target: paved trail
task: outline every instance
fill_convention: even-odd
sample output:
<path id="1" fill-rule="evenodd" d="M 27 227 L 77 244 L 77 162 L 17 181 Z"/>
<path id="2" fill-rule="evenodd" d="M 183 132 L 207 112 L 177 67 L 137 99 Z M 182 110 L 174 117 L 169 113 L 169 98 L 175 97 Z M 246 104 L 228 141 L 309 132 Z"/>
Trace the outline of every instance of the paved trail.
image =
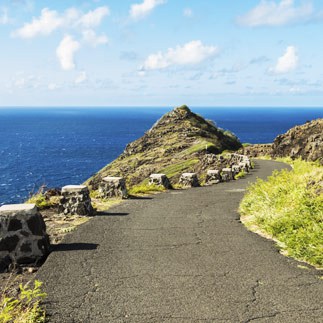
<path id="1" fill-rule="evenodd" d="M 323 322 L 323 283 L 314 269 L 306 270 L 298 267 L 299 263 L 279 254 L 273 243 L 247 231 L 240 222 L 236 211 L 246 185 L 257 177 L 266 178 L 275 169 L 287 167 L 280 163 L 268 161 L 258 161 L 256 169 L 245 179 L 213 186 L 160 194 L 148 199 L 130 200 L 113 209 L 106 215 L 96 217 L 66 238 L 64 244 L 50 255 L 37 277 L 45 283 L 45 288 L 49 295 L 47 304 L 51 322 L 81 322 L 85 323 L 118 322 L 177 322 Z"/>

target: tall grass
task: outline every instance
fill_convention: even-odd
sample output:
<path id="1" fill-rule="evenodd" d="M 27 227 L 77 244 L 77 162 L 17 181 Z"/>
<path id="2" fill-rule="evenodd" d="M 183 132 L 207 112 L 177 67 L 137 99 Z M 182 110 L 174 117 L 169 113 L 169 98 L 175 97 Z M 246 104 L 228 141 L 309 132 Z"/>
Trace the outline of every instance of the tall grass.
<path id="1" fill-rule="evenodd" d="M 307 262 L 318 267 L 323 267 L 323 167 L 316 163 L 312 163 L 299 160 L 294 161 L 288 160 L 293 168 L 291 171 L 286 170 L 276 171 L 265 181 L 258 178 L 257 182 L 249 186 L 248 191 L 240 205 L 240 210 L 242 222 L 252 231 L 258 231 L 274 239 L 278 242 L 278 246 L 288 255 Z"/>
<path id="2" fill-rule="evenodd" d="M 157 192 L 162 192 L 166 190 L 164 187 L 164 186 L 154 184 L 148 185 L 150 184 L 141 184 L 133 186 L 129 191 L 130 196 L 131 195 L 142 194 L 147 194 Z"/>
<path id="3" fill-rule="evenodd" d="M 20 284 L 19 287 L 20 291 L 18 297 L 14 298 L 7 296 L 5 290 L 0 296 L 0 323 L 45 323 L 45 311 L 41 308 L 40 303 L 47 295 L 41 291 L 42 282 L 35 280 L 33 287 L 29 287 L 28 284 L 24 285 Z"/>

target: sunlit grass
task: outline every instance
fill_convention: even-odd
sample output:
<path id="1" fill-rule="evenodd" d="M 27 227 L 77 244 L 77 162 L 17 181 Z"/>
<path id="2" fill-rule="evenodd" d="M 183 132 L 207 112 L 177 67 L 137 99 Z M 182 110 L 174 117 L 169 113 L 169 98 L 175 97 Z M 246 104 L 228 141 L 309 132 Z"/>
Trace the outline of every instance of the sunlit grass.
<path id="1" fill-rule="evenodd" d="M 36 193 L 36 194 L 30 197 L 25 203 L 30 204 L 36 204 L 36 206 L 40 209 L 44 209 L 56 206 L 60 203 L 59 202 L 60 196 L 52 196 L 47 198 L 43 193 Z"/>
<path id="2" fill-rule="evenodd" d="M 288 170 L 276 171 L 265 181 L 258 178 L 257 182 L 249 186 L 248 191 L 240 205 L 241 218 L 244 224 L 250 229 L 254 231 L 260 231 L 265 235 L 269 236 L 278 241 L 279 247 L 288 255 L 308 262 L 319 267 L 323 267 L 323 167 L 316 163 L 312 163 L 299 160 L 284 159 L 281 161 L 286 161 L 292 164 L 293 170 L 289 171 Z"/>
<path id="3" fill-rule="evenodd" d="M 134 186 L 129 190 L 129 194 L 132 195 L 144 194 L 148 194 L 156 192 L 162 192 L 166 190 L 164 187 L 165 186 L 152 184 L 151 185 L 147 184 L 140 184 Z"/>
<path id="4" fill-rule="evenodd" d="M 40 303 L 47 295 L 43 292 L 41 290 L 42 283 L 36 280 L 33 287 L 31 287 L 27 284 L 23 286 L 21 283 L 19 286 L 19 293 L 17 298 L 8 297 L 6 294 L 6 290 L 3 291 L 0 297 L 0 323 L 41 323 L 45 322 L 45 312 L 40 305 Z"/>

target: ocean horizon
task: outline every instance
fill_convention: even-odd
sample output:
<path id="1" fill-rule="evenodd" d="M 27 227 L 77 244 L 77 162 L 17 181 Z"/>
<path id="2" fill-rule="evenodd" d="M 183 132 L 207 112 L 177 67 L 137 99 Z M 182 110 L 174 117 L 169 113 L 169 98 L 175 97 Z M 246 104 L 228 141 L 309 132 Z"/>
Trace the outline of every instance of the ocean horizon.
<path id="1" fill-rule="evenodd" d="M 173 109 L 162 107 L 148 107 L 28 107 L 0 108 L 0 132 L 1 136 L 0 147 L 0 205 L 10 203 L 19 203 L 25 200 L 42 185 L 49 187 L 59 187 L 70 184 L 80 184 L 118 156 L 124 149 L 127 144 L 140 137 L 165 113 Z M 323 117 L 323 108 L 317 107 L 306 108 L 296 107 L 271 107 L 260 108 L 254 107 L 191 107 L 192 111 L 214 121 L 218 127 L 232 131 L 244 143 L 271 143 L 277 135 L 284 133 L 293 126 L 303 124 L 307 121 Z"/>

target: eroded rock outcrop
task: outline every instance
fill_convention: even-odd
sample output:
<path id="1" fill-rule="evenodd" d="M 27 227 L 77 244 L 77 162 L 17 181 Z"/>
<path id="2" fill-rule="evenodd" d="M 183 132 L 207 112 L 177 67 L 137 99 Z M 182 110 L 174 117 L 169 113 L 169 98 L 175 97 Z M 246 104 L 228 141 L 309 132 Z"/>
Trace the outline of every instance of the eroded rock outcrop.
<path id="1" fill-rule="evenodd" d="M 240 152 L 240 153 L 248 156 L 254 158 L 264 156 L 269 156 L 272 154 L 273 144 L 269 143 L 271 144 L 255 144 L 244 147 L 238 151 Z"/>
<path id="2" fill-rule="evenodd" d="M 249 145 L 240 149 L 239 153 L 255 158 L 258 157 L 268 156 L 276 158 L 279 157 L 291 157 L 292 159 L 301 158 L 307 161 L 314 161 L 318 160 L 323 165 L 323 118 L 307 122 L 304 124 L 293 127 L 284 134 L 277 136 L 272 144 L 259 144 Z"/>
<path id="3" fill-rule="evenodd" d="M 271 156 L 275 157 L 283 157 L 288 156 L 294 159 L 300 157 L 305 160 L 312 161 L 319 160 L 322 165 L 323 163 L 323 119 L 318 119 L 310 122 L 305 123 L 304 125 L 296 126 L 292 128 L 284 134 L 277 136 L 273 144 Z"/>

